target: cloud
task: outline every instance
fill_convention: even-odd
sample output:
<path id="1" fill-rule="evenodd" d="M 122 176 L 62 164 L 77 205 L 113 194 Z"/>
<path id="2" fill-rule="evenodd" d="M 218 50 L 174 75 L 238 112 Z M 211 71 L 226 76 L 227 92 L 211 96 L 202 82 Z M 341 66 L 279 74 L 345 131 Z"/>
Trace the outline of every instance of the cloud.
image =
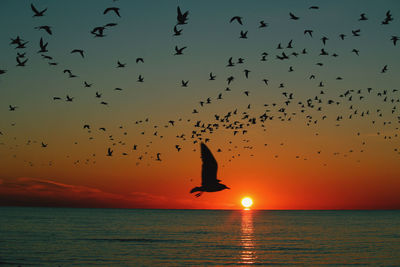
<path id="1" fill-rule="evenodd" d="M 165 197 L 142 192 L 134 192 L 129 195 L 124 195 L 106 192 L 96 188 L 78 185 L 70 185 L 50 180 L 30 178 L 19 178 L 15 179 L 6 179 L 0 180 L 0 206 L 48 206 L 71 207 L 117 208 L 152 208 L 157 207 L 164 208 L 168 208 L 170 201 Z"/>

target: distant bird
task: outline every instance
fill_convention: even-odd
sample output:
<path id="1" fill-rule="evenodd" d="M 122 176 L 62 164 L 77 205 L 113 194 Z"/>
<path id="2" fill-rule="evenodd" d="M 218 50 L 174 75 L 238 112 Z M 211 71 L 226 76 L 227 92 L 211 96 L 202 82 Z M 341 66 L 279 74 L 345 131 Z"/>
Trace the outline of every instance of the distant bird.
<path id="1" fill-rule="evenodd" d="M 235 16 L 230 19 L 230 23 L 231 23 L 236 20 L 240 25 L 243 25 L 242 19 L 243 18 L 239 16 Z"/>
<path id="2" fill-rule="evenodd" d="M 37 10 L 33 4 L 31 4 L 31 8 L 34 13 L 33 17 L 39 17 L 44 16 L 44 14 L 47 10 L 47 8 L 43 9 L 45 10 L 39 11 Z"/>
<path id="3" fill-rule="evenodd" d="M 263 21 L 265 20 L 263 20 L 258 23 L 260 23 L 259 28 L 263 28 L 268 26 L 268 24 Z"/>
<path id="4" fill-rule="evenodd" d="M 3 74 L 4 74 L 8 71 L 0 69 L 0 75 Z"/>
<path id="5" fill-rule="evenodd" d="M 248 31 L 243 32 L 245 31 L 241 31 L 240 33 L 240 37 L 239 38 L 243 39 L 247 39 L 247 35 Z"/>
<path id="6" fill-rule="evenodd" d="M 108 12 L 112 11 L 119 17 L 121 17 L 119 12 L 120 8 L 116 7 L 108 7 L 110 8 L 106 8 L 103 13 L 103 14 L 107 14 Z"/>
<path id="7" fill-rule="evenodd" d="M 186 46 L 185 46 L 181 48 L 177 48 L 179 47 L 175 46 L 175 51 L 176 51 L 174 55 L 183 55 L 183 50 L 187 48 Z"/>
<path id="8" fill-rule="evenodd" d="M 84 82 L 84 86 L 87 88 L 91 87 L 93 85 L 91 84 L 90 84 L 85 81 Z"/>
<path id="9" fill-rule="evenodd" d="M 42 142 L 41 143 L 41 147 L 45 148 L 49 145 Z"/>
<path id="10" fill-rule="evenodd" d="M 311 38 L 312 36 L 313 30 L 304 30 L 304 35 L 309 34 Z"/>
<path id="11" fill-rule="evenodd" d="M 209 80 L 215 80 L 216 76 L 217 75 L 213 75 L 211 71 L 209 75 Z"/>
<path id="12" fill-rule="evenodd" d="M 46 43 L 45 44 L 42 38 L 41 38 L 39 43 L 40 49 L 38 52 L 39 53 L 44 53 L 48 52 L 47 48 L 48 42 Z"/>
<path id="13" fill-rule="evenodd" d="M 397 43 L 397 42 L 399 39 L 399 37 L 397 36 L 392 36 L 390 40 L 392 40 L 394 45 L 395 47 Z"/>
<path id="14" fill-rule="evenodd" d="M 177 26 L 174 26 L 174 36 L 178 36 L 181 35 L 182 31 L 182 29 L 180 29 L 178 30 Z"/>
<path id="15" fill-rule="evenodd" d="M 358 36 L 356 37 L 360 36 L 360 31 L 362 30 L 358 29 L 356 30 L 352 30 L 353 37 L 354 36 Z"/>
<path id="16" fill-rule="evenodd" d="M 363 21 L 368 20 L 366 16 L 365 17 L 365 13 L 364 13 L 360 14 L 360 16 L 359 21 Z"/>
<path id="17" fill-rule="evenodd" d="M 386 73 L 388 69 L 388 66 L 386 65 L 382 68 L 381 73 Z"/>
<path id="18" fill-rule="evenodd" d="M 40 30 L 44 30 L 50 35 L 52 35 L 51 27 L 46 25 L 42 26 L 39 26 L 34 28 Z"/>
<path id="19" fill-rule="evenodd" d="M 136 58 L 136 63 L 142 62 L 143 63 L 144 63 L 144 59 L 139 57 L 140 58 Z"/>
<path id="20" fill-rule="evenodd" d="M 15 106 L 9 105 L 9 111 L 15 111 L 17 107 L 18 108 L 19 107 Z"/>
<path id="21" fill-rule="evenodd" d="M 180 25 L 187 24 L 186 22 L 188 19 L 188 17 L 189 11 L 187 11 L 183 13 L 182 14 L 181 10 L 179 6 L 177 8 L 177 19 L 178 23 L 176 24 Z"/>
<path id="22" fill-rule="evenodd" d="M 298 20 L 300 18 L 294 15 L 294 14 L 290 12 L 289 15 L 290 15 L 290 19 L 294 20 Z"/>
<path id="23" fill-rule="evenodd" d="M 144 82 L 144 78 L 141 74 L 140 76 L 139 74 L 137 82 Z"/>
<path id="24" fill-rule="evenodd" d="M 126 63 L 122 63 L 119 61 L 117 61 L 117 68 L 122 68 L 126 66 Z"/>
<path id="25" fill-rule="evenodd" d="M 217 192 L 226 189 L 231 189 L 225 185 L 220 183 L 222 181 L 217 179 L 217 172 L 218 166 L 217 162 L 208 147 L 203 143 L 200 144 L 201 148 L 202 168 L 202 179 L 200 187 L 194 187 L 189 193 L 200 192 L 195 194 L 196 197 L 200 197 L 203 192 Z"/>
<path id="26" fill-rule="evenodd" d="M 25 61 L 21 61 L 19 57 L 16 57 L 16 60 L 18 64 L 16 66 L 24 67 L 26 63 L 28 60 L 28 59 L 23 60 Z"/>
<path id="27" fill-rule="evenodd" d="M 108 148 L 107 151 L 107 156 L 112 156 L 113 150 L 110 149 L 112 148 Z"/>
<path id="28" fill-rule="evenodd" d="M 182 88 L 183 87 L 187 87 L 188 85 L 189 80 L 187 81 L 182 80 L 181 83 Z"/>
<path id="29" fill-rule="evenodd" d="M 80 54 L 83 59 L 84 57 L 84 51 L 80 49 L 75 49 L 71 51 L 71 54 L 78 53 Z"/>

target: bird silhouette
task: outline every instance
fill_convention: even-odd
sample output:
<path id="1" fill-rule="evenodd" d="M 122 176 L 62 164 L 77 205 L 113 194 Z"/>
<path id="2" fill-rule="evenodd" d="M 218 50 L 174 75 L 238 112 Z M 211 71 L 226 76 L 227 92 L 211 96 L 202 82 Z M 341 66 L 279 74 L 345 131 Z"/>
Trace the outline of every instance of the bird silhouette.
<path id="1" fill-rule="evenodd" d="M 42 11 L 38 11 L 33 4 L 31 4 L 31 8 L 34 13 L 33 17 L 39 17 L 44 16 L 44 14 L 47 10 L 47 8 L 43 9 Z"/>
<path id="2" fill-rule="evenodd" d="M 243 25 L 242 19 L 243 18 L 239 16 L 235 16 L 230 19 L 230 23 L 231 23 L 236 20 L 240 25 Z"/>
<path id="3" fill-rule="evenodd" d="M 81 49 L 75 49 L 71 51 L 71 54 L 78 53 L 80 54 L 83 59 L 84 57 L 84 51 Z"/>
<path id="4" fill-rule="evenodd" d="M 120 8 L 116 7 L 108 7 L 110 8 L 106 8 L 103 13 L 103 14 L 107 14 L 108 12 L 112 11 L 119 17 L 121 17 L 119 12 Z"/>
<path id="5" fill-rule="evenodd" d="M 51 27 L 46 25 L 42 26 L 39 26 L 34 28 L 40 30 L 44 30 L 50 35 L 52 35 Z"/>
<path id="6" fill-rule="evenodd" d="M 181 48 L 177 48 L 179 47 L 175 46 L 175 51 L 176 51 L 174 55 L 183 55 L 183 50 L 187 48 L 186 46 L 185 46 Z"/>
<path id="7" fill-rule="evenodd" d="M 189 11 L 185 11 L 187 12 L 182 13 L 179 6 L 177 8 L 177 19 L 178 23 L 176 24 L 180 25 L 187 24 L 186 22 L 188 19 L 188 17 L 187 17 L 189 13 Z"/>
<path id="8" fill-rule="evenodd" d="M 178 29 L 177 26 L 174 26 L 174 36 L 178 36 L 182 34 L 182 29 Z"/>
<path id="9" fill-rule="evenodd" d="M 208 147 L 203 143 L 200 144 L 201 148 L 202 170 L 202 181 L 200 187 L 194 187 L 189 193 L 200 192 L 195 194 L 196 197 L 200 197 L 203 192 L 217 192 L 226 189 L 231 189 L 225 185 L 220 183 L 222 181 L 217 179 L 217 172 L 218 166 L 217 162 Z"/>
<path id="10" fill-rule="evenodd" d="M 300 18 L 294 15 L 294 14 L 290 12 L 289 15 L 290 15 L 290 19 L 294 20 L 298 20 Z"/>

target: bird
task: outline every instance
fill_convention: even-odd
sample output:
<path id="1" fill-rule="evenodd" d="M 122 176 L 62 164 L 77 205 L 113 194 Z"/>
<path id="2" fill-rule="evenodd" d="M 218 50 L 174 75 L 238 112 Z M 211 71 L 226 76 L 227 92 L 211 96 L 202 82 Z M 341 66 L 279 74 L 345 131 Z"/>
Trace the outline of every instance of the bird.
<path id="1" fill-rule="evenodd" d="M 143 63 L 144 63 L 144 59 L 140 57 L 136 58 L 136 63 L 142 62 Z"/>
<path id="2" fill-rule="evenodd" d="M 182 88 L 183 87 L 187 87 L 188 85 L 189 80 L 186 81 L 182 80 L 181 83 Z"/>
<path id="3" fill-rule="evenodd" d="M 363 21 L 368 20 L 366 16 L 365 17 L 365 13 L 364 13 L 360 14 L 360 16 L 359 21 Z"/>
<path id="4" fill-rule="evenodd" d="M 352 30 L 353 37 L 354 36 L 360 36 L 360 34 L 359 34 L 361 30 L 359 29 L 355 30 Z"/>
<path id="5" fill-rule="evenodd" d="M 183 55 L 183 50 L 187 48 L 186 46 L 185 46 L 181 48 L 177 48 L 179 47 L 175 46 L 175 51 L 176 51 L 174 55 Z"/>
<path id="6" fill-rule="evenodd" d="M 174 36 L 178 36 L 182 34 L 182 29 L 179 29 L 179 31 L 176 25 L 174 27 Z"/>
<path id="7" fill-rule="evenodd" d="M 304 30 L 304 35 L 309 34 L 311 38 L 312 36 L 313 30 Z"/>
<path id="8" fill-rule="evenodd" d="M 231 23 L 236 20 L 240 25 L 243 25 L 242 19 L 243 18 L 239 16 L 235 16 L 230 19 L 230 23 Z"/>
<path id="9" fill-rule="evenodd" d="M 183 13 L 182 13 L 180 8 L 178 5 L 177 10 L 177 21 L 178 21 L 177 25 L 180 25 L 187 24 L 186 22 L 188 19 L 188 17 L 187 17 L 189 13 L 189 11 L 187 11 Z"/>
<path id="10" fill-rule="evenodd" d="M 92 84 L 85 81 L 84 80 L 84 85 L 87 89 L 88 88 L 92 86 Z"/>
<path id="11" fill-rule="evenodd" d="M 39 26 L 34 28 L 40 30 L 42 29 L 46 31 L 49 35 L 52 35 L 51 27 L 46 25 L 42 26 Z"/>
<path id="12" fill-rule="evenodd" d="M 112 148 L 108 148 L 107 151 L 107 156 L 110 156 L 111 157 L 113 152 L 114 151 L 110 149 Z"/>
<path id="13" fill-rule="evenodd" d="M 221 191 L 225 189 L 231 189 L 225 185 L 220 183 L 222 181 L 217 178 L 217 173 L 218 165 L 216 160 L 207 146 L 203 143 L 202 141 L 200 145 L 201 149 L 202 169 L 202 178 L 200 187 L 195 187 L 189 192 L 191 193 L 200 192 L 195 194 L 196 197 L 200 197 L 203 192 L 216 192 Z"/>
<path id="14" fill-rule="evenodd" d="M 250 72 L 250 70 L 245 69 L 244 71 L 246 79 L 247 77 L 248 79 L 248 76 Z"/>
<path id="15" fill-rule="evenodd" d="M 212 72 L 210 72 L 209 76 L 209 80 L 215 80 L 216 76 L 215 74 L 214 76 Z"/>
<path id="16" fill-rule="evenodd" d="M 23 60 L 25 61 L 21 61 L 19 57 L 16 57 L 16 60 L 18 64 L 16 66 L 24 67 L 26 63 L 28 60 L 28 59 Z"/>
<path id="17" fill-rule="evenodd" d="M 31 4 L 31 8 L 34 13 L 33 17 L 39 17 L 44 16 L 44 14 L 47 10 L 47 8 L 43 9 L 42 11 L 38 11 L 33 4 Z"/>
<path id="18" fill-rule="evenodd" d="M 9 111 L 15 111 L 17 107 L 18 108 L 19 107 L 15 106 L 9 105 Z"/>
<path id="19" fill-rule="evenodd" d="M 46 43 L 45 44 L 42 38 L 41 38 L 39 43 L 40 49 L 38 52 L 39 53 L 44 53 L 48 52 L 47 48 L 48 42 Z"/>
<path id="20" fill-rule="evenodd" d="M 112 11 L 119 17 L 121 17 L 119 12 L 120 8 L 116 7 L 108 7 L 110 8 L 106 8 L 103 13 L 103 14 L 107 14 L 108 12 Z"/>
<path id="21" fill-rule="evenodd" d="M 245 31 L 241 31 L 240 33 L 240 37 L 239 38 L 243 39 L 247 39 L 247 35 L 248 31 L 243 32 Z"/>
<path id="22" fill-rule="evenodd" d="M 84 51 L 81 49 L 75 49 L 71 51 L 71 54 L 75 53 L 79 53 L 83 59 L 84 57 Z"/>
<path id="23" fill-rule="evenodd" d="M 268 23 L 265 23 L 263 19 L 262 21 L 258 22 L 260 23 L 259 28 L 263 28 L 268 26 Z"/>
<path id="24" fill-rule="evenodd" d="M 289 15 L 290 15 L 290 19 L 294 20 L 298 20 L 300 18 L 294 15 L 294 14 L 290 12 Z"/>
<path id="25" fill-rule="evenodd" d="M 122 68 L 126 66 L 126 63 L 122 63 L 119 61 L 117 61 L 117 68 Z"/>
<path id="26" fill-rule="evenodd" d="M 397 42 L 399 39 L 399 37 L 397 36 L 391 36 L 391 39 L 389 40 L 393 41 L 394 46 L 396 46 Z"/>

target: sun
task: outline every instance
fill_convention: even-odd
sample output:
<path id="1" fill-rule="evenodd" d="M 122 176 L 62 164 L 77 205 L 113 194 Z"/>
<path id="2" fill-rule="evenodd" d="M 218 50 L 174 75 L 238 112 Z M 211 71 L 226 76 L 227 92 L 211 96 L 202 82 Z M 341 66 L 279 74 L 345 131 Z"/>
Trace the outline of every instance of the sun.
<path id="1" fill-rule="evenodd" d="M 249 197 L 245 197 L 241 200 L 241 204 L 247 209 L 250 208 L 253 204 L 253 200 Z"/>

